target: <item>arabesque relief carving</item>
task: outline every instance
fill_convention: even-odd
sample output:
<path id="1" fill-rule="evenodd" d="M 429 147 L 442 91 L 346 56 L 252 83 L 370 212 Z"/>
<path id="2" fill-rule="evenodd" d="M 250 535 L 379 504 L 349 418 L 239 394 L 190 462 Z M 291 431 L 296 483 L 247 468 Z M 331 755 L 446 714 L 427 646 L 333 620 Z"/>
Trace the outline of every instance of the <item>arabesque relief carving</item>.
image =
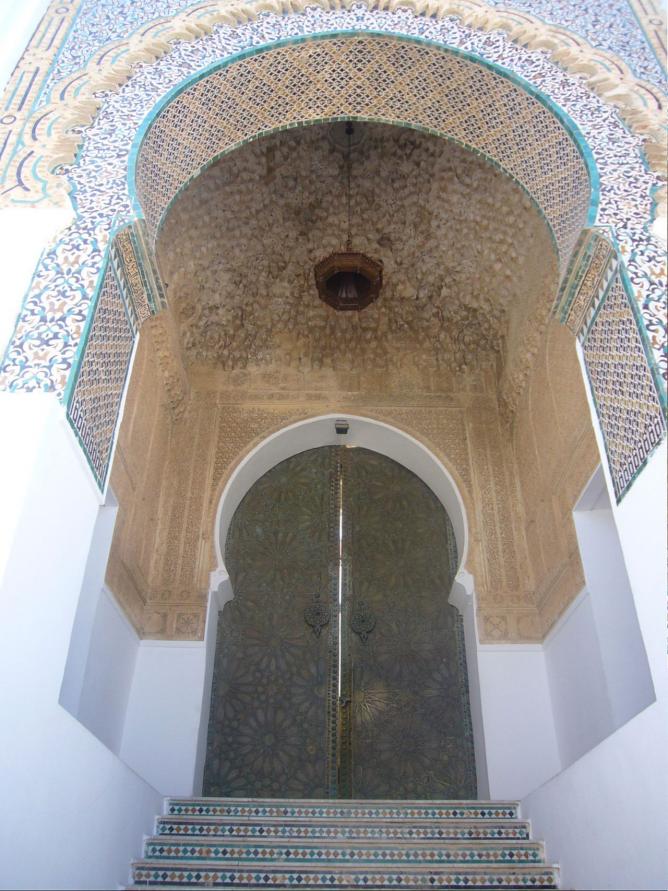
<path id="1" fill-rule="evenodd" d="M 491 373 L 470 374 L 461 388 L 389 392 L 337 387 L 336 374 L 316 376 L 310 388 L 288 373 L 269 382 L 265 375 L 222 371 L 205 376 L 201 367 L 193 377 L 183 416 L 174 420 L 150 340 L 142 335 L 110 481 L 120 505 L 106 580 L 143 637 L 196 639 L 202 637 L 210 572 L 215 568 L 214 529 L 217 504 L 225 482 L 240 459 L 264 437 L 292 422 L 331 411 L 357 413 L 390 423 L 418 438 L 447 465 L 463 495 L 470 524 L 470 547 L 467 568 L 475 577 L 481 638 L 487 641 L 539 641 L 584 585 L 571 510 L 598 461 L 573 337 L 555 321 L 549 325 L 511 432 L 502 421 Z"/>
<path id="2" fill-rule="evenodd" d="M 232 153 L 196 180 L 174 205 L 158 242 L 158 261 L 179 330 L 183 360 L 189 368 L 202 364 L 231 372 L 307 375 L 317 372 L 363 377 L 390 387 L 423 386 L 427 377 L 442 383 L 483 368 L 502 375 L 504 405 L 516 405 L 549 315 L 557 274 L 556 258 L 545 224 L 525 194 L 495 167 L 455 144 L 412 130 L 372 124 L 357 124 L 362 139 L 352 156 L 351 201 L 352 238 L 356 248 L 383 261 L 384 286 L 379 300 L 359 313 L 337 313 L 317 298 L 313 268 L 322 257 L 345 246 L 347 213 L 343 153 L 332 143 L 327 125 L 276 134 Z"/>

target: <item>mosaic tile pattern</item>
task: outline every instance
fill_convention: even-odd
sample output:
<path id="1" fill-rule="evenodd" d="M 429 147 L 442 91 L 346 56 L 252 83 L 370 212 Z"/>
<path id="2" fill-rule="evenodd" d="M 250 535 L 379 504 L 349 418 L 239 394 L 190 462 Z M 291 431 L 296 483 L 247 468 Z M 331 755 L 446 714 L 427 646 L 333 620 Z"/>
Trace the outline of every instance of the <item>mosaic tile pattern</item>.
<path id="1" fill-rule="evenodd" d="M 487 0 L 490 6 L 524 10 L 552 24 L 560 25 L 584 37 L 594 46 L 614 53 L 627 63 L 635 75 L 665 89 L 666 84 L 665 70 L 658 61 L 641 28 L 628 0 L 609 0 L 605 3 L 583 3 L 578 0 L 512 0 L 511 4 L 504 0 Z M 173 14 L 195 4 L 190 0 L 142 0 L 141 4 L 127 0 L 81 0 L 73 27 L 66 38 L 45 86 L 45 94 L 63 77 L 83 67 L 96 50 L 113 40 L 119 39 L 155 19 Z"/>
<path id="2" fill-rule="evenodd" d="M 134 344 L 134 331 L 113 267 L 108 264 L 81 359 L 76 380 L 67 408 L 67 417 L 79 440 L 86 455 L 98 485 L 103 488 L 107 477 L 113 441 L 122 395 Z"/>
<path id="3" fill-rule="evenodd" d="M 334 871 L 323 866 L 282 868 L 263 864 L 252 869 L 221 867 L 207 863 L 197 864 L 179 862 L 162 865 L 138 863 L 133 868 L 133 882 L 156 887 L 167 885 L 248 888 L 268 887 L 287 888 L 298 886 L 310 888 L 324 887 L 353 888 L 385 887 L 434 888 L 468 887 L 477 888 L 558 888 L 556 868 L 535 865 L 455 866 L 448 868 L 435 866 L 425 867 L 347 867 L 341 864 Z"/>
<path id="4" fill-rule="evenodd" d="M 347 10 L 333 11 L 309 10 L 306 14 L 281 17 L 267 15 L 237 28 L 221 26 L 210 35 L 189 43 L 177 43 L 171 52 L 154 63 L 139 66 L 129 83 L 110 96 L 88 132 L 78 162 L 69 174 L 77 190 L 78 220 L 42 259 L 0 373 L 0 385 L 13 390 L 52 390 L 62 395 L 75 355 L 111 231 L 133 221 L 136 214 L 127 187 L 127 165 L 135 134 L 150 109 L 165 93 L 204 67 L 248 48 L 263 46 L 278 39 L 325 32 L 368 29 L 422 37 L 475 54 L 490 63 L 503 65 L 545 94 L 576 121 L 589 146 L 602 182 L 597 224 L 610 227 L 625 263 L 650 342 L 653 364 L 666 374 L 664 301 L 665 287 L 665 253 L 645 227 L 652 210 L 652 191 L 658 180 L 644 165 L 639 139 L 628 132 L 617 115 L 586 87 L 580 79 L 561 70 L 541 52 L 528 50 L 513 43 L 501 32 L 476 32 L 451 19 L 435 21 L 413 16 L 410 12 L 372 12 L 361 6 Z"/>
<path id="5" fill-rule="evenodd" d="M 490 158 L 529 192 L 551 226 L 562 259 L 568 256 L 587 217 L 592 187 L 584 160 L 574 140 L 551 111 L 537 99 L 498 72 L 432 46 L 388 38 L 359 36 L 291 44 L 247 57 L 198 81 L 171 101 L 152 124 L 141 145 L 136 164 L 136 190 L 151 236 L 155 237 L 165 213 L 181 188 L 215 157 L 261 133 L 310 121 L 328 120 L 338 116 L 400 121 L 457 141 Z"/>
<path id="6" fill-rule="evenodd" d="M 617 272 L 589 327 L 580 334 L 590 382 L 606 444 L 607 455 L 616 497 L 619 501 L 666 432 L 665 418 L 646 358 L 641 338 L 630 304 L 621 273 Z"/>
<path id="7" fill-rule="evenodd" d="M 243 818 L 357 819 L 389 821 L 394 820 L 505 819 L 516 819 L 518 815 L 518 802 L 457 801 L 437 802 L 403 801 L 399 804 L 390 802 L 313 800 L 295 800 L 285 801 L 253 799 L 236 799 L 195 798 L 191 799 L 169 799 L 166 812 L 170 815 L 197 816 L 213 816 Z"/>
<path id="8" fill-rule="evenodd" d="M 476 822 L 456 819 L 434 822 L 414 820 L 407 822 L 384 823 L 350 821 L 335 823 L 313 819 L 306 822 L 266 821 L 244 821 L 239 823 L 214 818 L 172 817 L 162 817 L 157 820 L 156 831 L 161 836 L 178 837 L 182 836 L 266 840 L 274 839 L 353 840 L 410 840 L 414 841 L 515 839 L 526 840 L 530 838 L 528 824 L 517 821 L 496 822 L 490 819 Z"/>
<path id="9" fill-rule="evenodd" d="M 437 847 L 426 845 L 413 846 L 387 844 L 380 846 L 358 844 L 324 843 L 321 839 L 309 845 L 301 844 L 241 843 L 217 843 L 170 842 L 156 837 L 145 842 L 145 855 L 147 859 L 177 860 L 182 859 L 246 863 L 258 861 L 300 864 L 318 862 L 323 864 L 334 863 L 377 864 L 389 859 L 396 864 L 456 863 L 537 863 L 542 861 L 542 849 L 539 843 L 531 842 L 510 845 L 494 842 L 472 845 L 457 843 L 442 844 Z"/>
<path id="10" fill-rule="evenodd" d="M 44 302 L 59 290 L 54 284 L 62 267 L 79 271 L 83 256 L 86 267 L 100 272 L 102 254 L 111 226 L 131 221 L 134 213 L 127 187 L 127 165 L 136 131 L 157 100 L 191 74 L 212 63 L 253 46 L 261 46 L 285 36 L 326 31 L 372 29 L 421 36 L 471 52 L 514 71 L 550 97 L 577 121 L 589 144 L 602 179 L 602 199 L 599 214 L 604 223 L 616 224 L 616 235 L 623 240 L 631 279 L 638 288 L 647 327 L 655 329 L 655 360 L 662 363 L 663 291 L 655 271 L 661 268 L 662 248 L 646 233 L 645 224 L 650 215 L 655 177 L 645 169 L 640 152 L 640 140 L 628 133 L 618 117 L 579 80 L 551 64 L 543 53 L 531 52 L 508 41 L 501 32 L 478 33 L 451 20 L 437 22 L 413 16 L 408 11 L 371 13 L 362 6 L 339 12 L 316 12 L 288 17 L 264 16 L 255 22 L 236 28 L 221 27 L 209 36 L 190 43 L 178 43 L 170 54 L 140 69 L 120 91 L 110 95 L 88 134 L 77 166 L 69 173 L 76 187 L 79 221 L 69 230 L 58 249 L 47 254 L 33 284 L 4 368 L 4 385 L 19 389 L 40 388 L 62 391 L 62 378 L 73 355 L 70 336 L 60 319 L 51 320 L 47 345 L 34 333 L 44 321 Z M 69 313 L 86 313 L 89 295 L 73 293 Z M 61 370 L 57 377 L 48 366 L 51 361 Z"/>
<path id="11" fill-rule="evenodd" d="M 491 6 L 525 11 L 551 24 L 560 25 L 586 38 L 593 46 L 614 53 L 626 62 L 637 77 L 644 79 L 665 90 L 667 85 L 665 67 L 659 62 L 638 22 L 629 0 L 609 0 L 604 4 L 577 0 L 486 0 Z"/>
<path id="12" fill-rule="evenodd" d="M 333 887 L 362 888 L 392 887 L 557 888 L 558 868 L 545 864 L 544 844 L 530 840 L 527 824 L 516 819 L 516 802 L 428 801 L 293 800 L 211 799 L 168 800 L 166 811 L 189 812 L 179 817 L 165 816 L 156 821 L 157 836 L 145 840 L 143 859 L 133 864 L 133 880 L 144 887 L 159 887 L 167 885 L 221 887 Z M 197 838 L 202 825 L 209 827 L 205 838 Z M 207 817 L 197 815 L 205 809 Z"/>

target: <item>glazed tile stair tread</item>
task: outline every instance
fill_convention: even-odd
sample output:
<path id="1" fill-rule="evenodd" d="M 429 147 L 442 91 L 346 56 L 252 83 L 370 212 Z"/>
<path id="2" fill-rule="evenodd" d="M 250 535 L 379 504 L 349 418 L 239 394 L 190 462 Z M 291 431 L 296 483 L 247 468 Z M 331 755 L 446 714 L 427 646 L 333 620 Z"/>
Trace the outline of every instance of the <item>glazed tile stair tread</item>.
<path id="1" fill-rule="evenodd" d="M 240 840 L 204 841 L 196 839 L 176 839 L 157 836 L 145 840 L 146 859 L 164 859 L 168 861 L 184 858 L 191 860 L 239 861 L 256 863 L 295 863 L 312 862 L 317 858 L 322 864 L 333 865 L 340 863 L 404 863 L 408 864 L 429 863 L 524 863 L 543 864 L 543 845 L 540 841 L 522 840 L 440 840 L 436 842 L 421 840 L 400 841 L 384 840 L 349 840 L 342 844 L 340 840 L 305 839 L 297 842 Z"/>
<path id="2" fill-rule="evenodd" d="M 464 801 L 443 800 L 437 801 L 355 800 L 339 800 L 334 803 L 332 799 L 313 800 L 241 799 L 200 798 L 191 800 L 168 799 L 167 815 L 180 815 L 189 816 L 212 815 L 239 818 L 250 817 L 304 819 L 323 817 L 334 819 L 353 817 L 358 820 L 437 819 L 465 818 L 478 820 L 507 818 L 513 819 L 517 818 L 518 802 Z"/>
<path id="3" fill-rule="evenodd" d="M 384 888 L 558 888 L 558 868 L 546 863 L 543 842 L 531 840 L 529 823 L 518 818 L 518 802 L 440 800 L 436 801 L 359 800 L 175 798 L 166 800 L 165 813 L 157 818 L 154 836 L 145 840 L 144 857 L 132 865 L 133 888 L 219 887 L 228 889 L 287 888 L 363 888 L 367 891 Z"/>
<path id="4" fill-rule="evenodd" d="M 422 839 L 426 841 L 455 840 L 484 840 L 497 838 L 501 840 L 530 840 L 529 823 L 511 818 L 469 820 L 457 818 L 443 820 L 406 818 L 388 821 L 374 820 L 312 818 L 308 820 L 273 818 L 235 820 L 229 817 L 211 816 L 187 816 L 174 815 L 158 817 L 155 831 L 163 838 L 206 838 L 287 840 L 291 839 L 354 840 L 366 841 L 387 839 L 389 841 Z"/>
<path id="5" fill-rule="evenodd" d="M 390 865 L 364 866 L 337 864 L 335 871 L 329 870 L 321 864 L 303 865 L 291 868 L 272 864 L 270 870 L 259 865 L 254 866 L 242 865 L 236 867 L 213 862 L 179 862 L 139 861 L 133 864 L 133 880 L 137 887 L 149 884 L 159 888 L 167 884 L 178 886 L 199 885 L 206 887 L 212 885 L 252 888 L 261 887 L 348 887 L 352 888 L 395 887 L 478 887 L 556 888 L 558 884 L 558 871 L 556 867 L 544 865 L 463 865 L 413 866 L 401 865 L 400 870 Z"/>

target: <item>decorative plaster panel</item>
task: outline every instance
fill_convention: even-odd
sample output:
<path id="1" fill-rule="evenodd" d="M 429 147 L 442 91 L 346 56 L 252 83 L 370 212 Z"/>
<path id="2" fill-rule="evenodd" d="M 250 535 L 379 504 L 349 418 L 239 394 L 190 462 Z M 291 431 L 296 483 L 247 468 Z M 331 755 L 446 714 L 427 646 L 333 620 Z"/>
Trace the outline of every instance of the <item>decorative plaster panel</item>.
<path id="1" fill-rule="evenodd" d="M 170 415 L 158 363 L 150 338 L 155 318 L 143 328 L 111 480 L 120 505 L 107 582 L 122 603 L 131 603 L 143 636 L 167 638 L 197 636 L 202 634 L 210 572 L 215 566 L 215 516 L 222 489 L 238 462 L 265 437 L 293 422 L 332 411 L 360 414 L 396 426 L 417 438 L 446 464 L 462 495 L 471 527 L 467 567 L 475 576 L 481 634 L 484 640 L 539 641 L 582 586 L 582 574 L 570 510 L 599 460 L 572 336 L 555 322 L 550 325 L 527 391 L 519 407 L 518 424 L 531 427 L 531 441 L 525 445 L 522 437 L 512 440 L 500 420 L 493 375 L 470 376 L 462 388 L 374 393 L 362 388 L 342 394 L 332 377 L 304 389 L 298 379 L 285 378 L 271 391 L 261 373 L 222 372 L 216 377 L 195 375 L 183 415 L 175 422 Z M 197 616 L 197 632 L 185 632 L 186 615 Z"/>
<path id="2" fill-rule="evenodd" d="M 351 212 L 353 245 L 384 264 L 384 284 L 378 301 L 360 313 L 338 314 L 317 298 L 313 269 L 320 258 L 344 246 L 347 230 L 345 155 L 331 143 L 331 125 L 281 132 L 233 152 L 191 184 L 173 206 L 159 240 L 159 263 L 179 325 L 186 364 L 208 363 L 209 369 L 271 371 L 275 381 L 290 371 L 303 374 L 330 369 L 336 372 L 338 385 L 346 388 L 340 375 L 372 377 L 381 371 L 386 390 L 424 384 L 427 374 L 448 384 L 499 364 L 519 366 L 529 335 L 546 324 L 557 277 L 556 263 L 546 226 L 521 190 L 489 164 L 455 144 L 412 130 L 360 122 L 355 128 L 359 144 L 351 156 Z M 510 328 L 514 351 L 506 352 Z M 497 225 L 500 212 L 506 225 Z"/>

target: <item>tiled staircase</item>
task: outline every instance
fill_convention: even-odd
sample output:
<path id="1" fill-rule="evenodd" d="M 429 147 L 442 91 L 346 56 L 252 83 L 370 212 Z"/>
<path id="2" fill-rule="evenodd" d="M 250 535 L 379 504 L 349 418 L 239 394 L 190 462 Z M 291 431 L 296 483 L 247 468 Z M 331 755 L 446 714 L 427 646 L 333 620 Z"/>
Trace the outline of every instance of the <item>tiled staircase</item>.
<path id="1" fill-rule="evenodd" d="M 132 888 L 217 887 L 231 889 L 336 887 L 341 888 L 558 888 L 558 868 L 545 864 L 543 842 L 530 841 L 528 824 L 519 819 L 516 802 L 438 801 L 257 800 L 204 798 L 166 801 L 166 815 L 157 819 L 156 836 L 145 840 L 145 858 L 132 864 Z"/>

